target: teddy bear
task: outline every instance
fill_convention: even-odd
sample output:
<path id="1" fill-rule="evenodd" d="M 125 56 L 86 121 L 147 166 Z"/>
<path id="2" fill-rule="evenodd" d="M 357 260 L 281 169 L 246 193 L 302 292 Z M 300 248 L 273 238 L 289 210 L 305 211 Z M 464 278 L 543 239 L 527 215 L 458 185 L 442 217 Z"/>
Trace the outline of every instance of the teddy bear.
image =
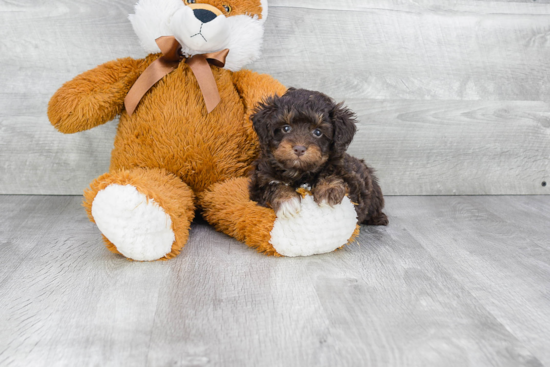
<path id="1" fill-rule="evenodd" d="M 125 58 L 105 63 L 76 77 L 62 86 L 51 99 L 48 108 L 48 116 L 53 126 L 62 133 L 71 134 L 90 129 L 120 117 L 109 172 L 95 179 L 84 193 L 84 206 L 91 221 L 97 224 L 108 250 L 137 261 L 168 260 L 178 255 L 188 240 L 191 223 L 197 210 L 213 227 L 266 254 L 294 256 L 317 253 L 317 245 L 308 251 L 296 250 L 300 241 L 288 243 L 288 225 L 302 227 L 297 220 L 291 223 L 278 222 L 274 211 L 249 200 L 247 176 L 259 151 L 258 141 L 250 119 L 256 105 L 268 96 L 285 93 L 286 88 L 271 76 L 259 74 L 242 68 L 260 57 L 265 21 L 268 14 L 268 0 L 140 0 L 129 18 L 142 46 L 149 55 L 142 59 Z M 349 219 L 347 228 L 337 241 L 319 252 L 327 252 L 343 245 L 358 229 Z M 276 248 L 272 236 L 278 237 L 283 244 Z"/>

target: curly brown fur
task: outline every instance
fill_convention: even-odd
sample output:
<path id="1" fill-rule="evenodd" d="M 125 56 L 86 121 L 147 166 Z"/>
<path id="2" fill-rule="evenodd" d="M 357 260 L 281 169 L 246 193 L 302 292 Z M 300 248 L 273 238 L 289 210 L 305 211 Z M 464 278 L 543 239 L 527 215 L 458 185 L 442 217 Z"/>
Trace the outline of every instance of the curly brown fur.
<path id="1" fill-rule="evenodd" d="M 359 223 L 375 225 L 388 225 L 388 218 L 382 211 L 384 204 L 384 198 L 373 169 L 367 166 L 364 161 L 351 156 L 346 151 L 356 132 L 355 114 L 341 104 L 335 104 L 331 98 L 319 92 L 291 88 L 282 96 L 273 96 L 259 104 L 252 118 L 254 128 L 260 140 L 261 152 L 260 158 L 255 162 L 249 187 L 251 199 L 262 206 L 271 207 L 276 211 L 284 201 L 294 198 L 290 193 L 305 184 L 310 185 L 315 201 L 320 204 L 336 205 L 340 203 L 346 194 L 355 205 Z"/>

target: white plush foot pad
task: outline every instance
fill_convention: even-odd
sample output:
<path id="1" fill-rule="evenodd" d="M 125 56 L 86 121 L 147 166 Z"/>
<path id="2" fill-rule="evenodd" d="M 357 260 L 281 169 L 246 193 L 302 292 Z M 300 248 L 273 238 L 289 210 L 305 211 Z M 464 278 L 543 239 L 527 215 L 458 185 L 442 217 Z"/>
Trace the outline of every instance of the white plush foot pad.
<path id="1" fill-rule="evenodd" d="M 139 261 L 152 261 L 160 259 L 170 253 L 175 237 L 171 227 L 172 223 L 170 216 L 152 199 L 148 200 L 146 196 L 138 192 L 136 188 L 130 185 L 111 185 L 98 193 L 92 205 L 92 214 L 99 229 L 116 247 L 118 251 L 128 258 Z"/>
<path id="2" fill-rule="evenodd" d="M 310 194 L 301 200 L 301 210 L 293 217 L 278 217 L 272 230 L 270 242 L 279 254 L 289 257 L 306 256 L 331 252 L 347 243 L 355 231 L 357 223 L 357 215 L 354 207 L 349 198 L 345 197 L 341 204 L 331 207 L 327 205 L 323 206 L 317 205 Z"/>

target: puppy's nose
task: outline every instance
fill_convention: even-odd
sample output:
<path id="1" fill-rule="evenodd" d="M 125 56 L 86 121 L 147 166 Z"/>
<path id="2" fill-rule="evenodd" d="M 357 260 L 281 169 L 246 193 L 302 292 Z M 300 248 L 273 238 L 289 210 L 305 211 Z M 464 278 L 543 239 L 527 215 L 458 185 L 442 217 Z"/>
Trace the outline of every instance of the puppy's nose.
<path id="1" fill-rule="evenodd" d="M 305 146 L 294 146 L 293 149 L 295 154 L 299 157 L 305 154 L 305 153 L 307 149 Z"/>
<path id="2" fill-rule="evenodd" d="M 204 9 L 194 9 L 193 11 L 196 18 L 202 22 L 203 23 L 207 23 L 215 19 L 217 16 L 214 12 Z"/>

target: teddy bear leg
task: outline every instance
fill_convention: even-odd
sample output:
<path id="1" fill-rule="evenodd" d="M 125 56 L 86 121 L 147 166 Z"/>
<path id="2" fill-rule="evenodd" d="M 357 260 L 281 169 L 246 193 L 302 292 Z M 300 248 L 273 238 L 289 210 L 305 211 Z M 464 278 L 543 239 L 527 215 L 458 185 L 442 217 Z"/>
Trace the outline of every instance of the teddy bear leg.
<path id="1" fill-rule="evenodd" d="M 215 228 L 258 250 L 269 255 L 282 256 L 308 256 L 330 252 L 354 241 L 359 234 L 360 227 L 357 223 L 357 216 L 354 206 L 348 198 L 339 208 L 330 209 L 318 206 L 314 201 L 312 196 L 305 196 L 302 200 L 301 218 L 278 219 L 272 209 L 265 208 L 250 200 L 248 186 L 249 182 L 248 178 L 235 178 L 215 185 L 199 196 L 199 201 L 204 211 L 203 215 Z"/>
<path id="2" fill-rule="evenodd" d="M 167 260 L 178 255 L 188 239 L 190 224 L 194 217 L 194 195 L 191 189 L 176 176 L 161 169 L 139 169 L 117 171 L 104 174 L 91 183 L 90 188 L 84 192 L 85 199 L 84 205 L 92 222 L 96 223 L 103 235 L 108 249 L 115 253 L 121 254 L 133 260 L 142 261 Z"/>
<path id="3" fill-rule="evenodd" d="M 203 215 L 206 220 L 218 230 L 244 243 L 250 247 L 255 248 L 259 252 L 274 256 L 281 256 L 270 243 L 271 234 L 276 218 L 275 213 L 270 209 L 259 206 L 254 202 L 249 199 L 248 182 L 248 178 L 235 178 L 214 185 L 203 193 L 199 195 L 200 204 L 203 210 Z"/>

